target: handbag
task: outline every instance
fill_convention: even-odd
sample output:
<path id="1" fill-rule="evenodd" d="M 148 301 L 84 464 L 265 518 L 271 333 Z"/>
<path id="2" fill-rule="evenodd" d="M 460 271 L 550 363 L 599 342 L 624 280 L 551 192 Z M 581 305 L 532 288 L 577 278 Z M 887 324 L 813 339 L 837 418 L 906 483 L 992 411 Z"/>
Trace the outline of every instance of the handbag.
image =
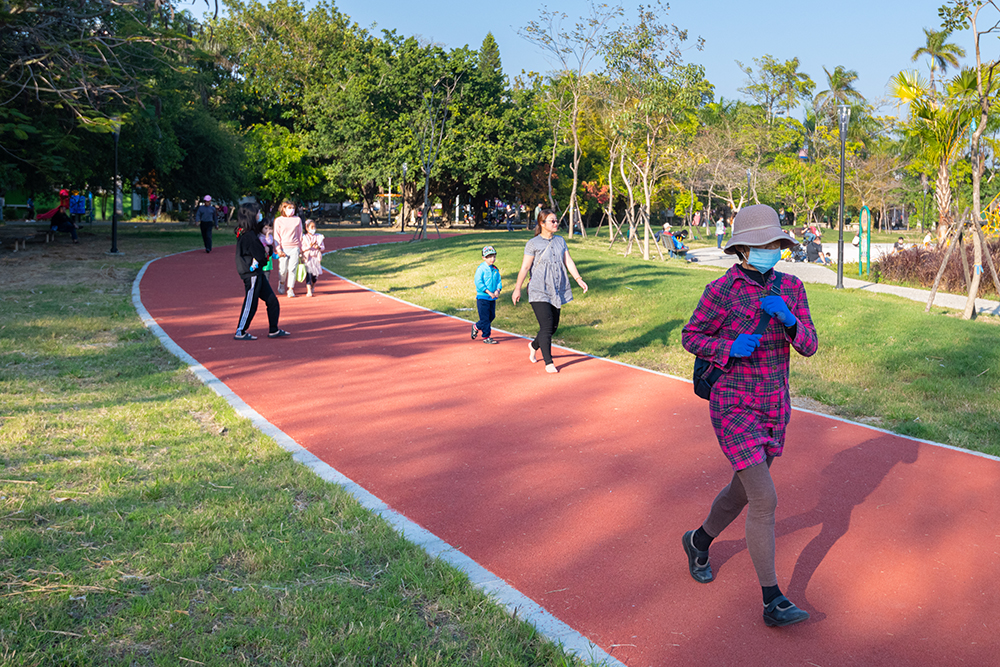
<path id="1" fill-rule="evenodd" d="M 306 278 L 307 271 L 304 263 L 300 262 L 297 266 L 296 273 L 296 282 L 304 282 Z"/>
<path id="2" fill-rule="evenodd" d="M 704 358 L 696 357 L 693 373 L 693 379 L 694 391 L 697 396 L 706 400 L 710 400 L 711 392 L 715 384 L 725 371 Z M 753 334 L 763 334 L 769 325 L 772 318 L 768 313 L 762 311 L 761 318 Z M 780 295 L 781 274 L 776 274 L 775 279 L 771 287 L 770 293 L 774 295 Z"/>

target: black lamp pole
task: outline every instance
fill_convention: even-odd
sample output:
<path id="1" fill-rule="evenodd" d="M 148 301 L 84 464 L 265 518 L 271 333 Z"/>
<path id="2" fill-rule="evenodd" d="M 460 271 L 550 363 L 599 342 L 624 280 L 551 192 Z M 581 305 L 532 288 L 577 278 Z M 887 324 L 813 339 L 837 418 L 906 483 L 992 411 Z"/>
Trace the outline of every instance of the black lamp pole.
<path id="1" fill-rule="evenodd" d="M 839 105 L 838 110 L 840 145 L 840 199 L 839 222 L 838 255 L 837 280 L 836 289 L 844 289 L 843 285 L 844 221 L 844 185 L 845 163 L 845 144 L 850 116 L 850 107 L 846 105 Z"/>
<path id="2" fill-rule="evenodd" d="M 114 128 L 113 132 L 114 136 L 115 156 L 115 177 L 113 187 L 113 204 L 112 227 L 112 246 L 110 250 L 110 254 L 118 254 L 117 239 L 117 234 L 118 216 L 117 211 L 119 182 L 118 167 L 118 148 L 121 124 L 119 117 L 113 118 Z"/>

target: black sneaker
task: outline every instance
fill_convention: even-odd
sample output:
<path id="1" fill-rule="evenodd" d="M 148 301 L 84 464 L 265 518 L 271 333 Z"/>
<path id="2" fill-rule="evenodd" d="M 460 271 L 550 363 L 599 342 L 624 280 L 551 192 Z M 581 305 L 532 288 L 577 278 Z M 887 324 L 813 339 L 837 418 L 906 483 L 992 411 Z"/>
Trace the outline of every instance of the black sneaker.
<path id="1" fill-rule="evenodd" d="M 715 579 L 709 563 L 709 555 L 708 551 L 702 551 L 698 550 L 694 547 L 692 537 L 695 531 L 688 531 L 682 537 L 682 545 L 688 559 L 689 568 L 689 572 L 694 580 L 700 583 L 709 583 Z"/>
<path id="2" fill-rule="evenodd" d="M 276 338 L 287 337 L 291 335 L 290 333 L 284 330 L 280 329 L 277 331 L 268 333 L 268 338 Z"/>
<path id="3" fill-rule="evenodd" d="M 770 627 L 783 627 L 807 620 L 810 616 L 808 612 L 800 609 L 796 606 L 783 595 L 781 595 L 776 598 L 764 608 L 763 617 L 765 624 Z"/>
<path id="4" fill-rule="evenodd" d="M 234 337 L 234 340 L 242 340 L 249 341 L 256 340 L 256 337 L 252 335 L 247 332 L 241 333 L 238 332 Z"/>
<path id="5" fill-rule="evenodd" d="M 479 333 L 479 331 L 475 324 L 472 324 L 471 333 L 471 339 L 474 340 L 476 339 Z"/>

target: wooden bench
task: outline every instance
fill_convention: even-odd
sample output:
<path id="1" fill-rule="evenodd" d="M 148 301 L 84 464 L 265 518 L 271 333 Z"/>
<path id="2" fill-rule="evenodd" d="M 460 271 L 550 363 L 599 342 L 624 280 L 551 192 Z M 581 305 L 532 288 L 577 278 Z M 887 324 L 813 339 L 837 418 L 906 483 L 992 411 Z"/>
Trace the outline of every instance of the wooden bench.
<path id="1" fill-rule="evenodd" d="M 45 243 L 49 243 L 55 239 L 56 232 L 51 231 L 50 226 L 44 226 L 3 229 L 5 228 L 0 228 L 0 243 L 6 244 L 13 241 L 13 252 L 17 252 L 26 248 L 27 242 L 43 238 Z"/>

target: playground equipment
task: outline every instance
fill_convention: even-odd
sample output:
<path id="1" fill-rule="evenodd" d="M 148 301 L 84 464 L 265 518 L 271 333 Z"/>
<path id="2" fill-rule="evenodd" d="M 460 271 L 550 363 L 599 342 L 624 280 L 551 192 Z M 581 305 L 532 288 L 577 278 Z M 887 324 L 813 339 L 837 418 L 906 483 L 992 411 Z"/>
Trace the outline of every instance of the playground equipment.
<path id="1" fill-rule="evenodd" d="M 985 208 L 982 213 L 984 222 L 982 226 L 982 230 L 986 237 L 1000 237 L 1000 194 L 997 194 Z"/>

